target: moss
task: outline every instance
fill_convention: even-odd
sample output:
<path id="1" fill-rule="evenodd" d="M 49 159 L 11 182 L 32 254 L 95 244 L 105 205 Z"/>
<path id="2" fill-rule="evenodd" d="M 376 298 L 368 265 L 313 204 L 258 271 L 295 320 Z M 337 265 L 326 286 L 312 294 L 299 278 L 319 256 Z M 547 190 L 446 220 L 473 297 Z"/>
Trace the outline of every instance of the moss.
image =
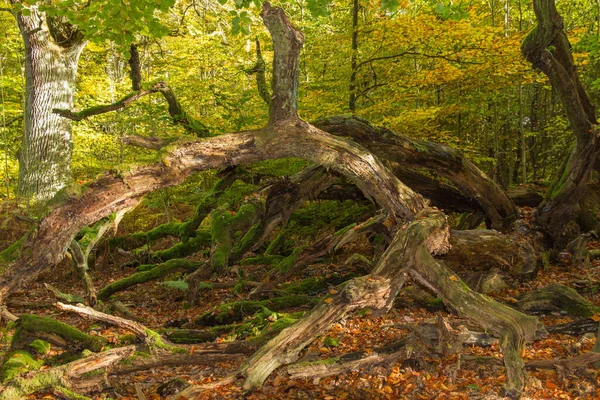
<path id="1" fill-rule="evenodd" d="M 335 232 L 333 236 L 338 237 L 344 234 L 352 229 L 358 225 L 355 223 L 353 223 Z"/>
<path id="2" fill-rule="evenodd" d="M 223 271 L 228 264 L 229 258 L 232 248 L 232 243 L 231 234 L 228 228 L 232 218 L 225 211 L 215 211 L 212 216 L 211 225 L 211 231 L 213 246 L 211 257 L 213 270 L 218 272 Z"/>
<path id="3" fill-rule="evenodd" d="M 337 364 L 340 360 L 340 357 L 334 357 L 332 358 L 325 359 L 314 361 L 310 361 L 300 362 L 295 365 L 300 366 L 309 366 L 324 365 L 328 366 L 329 365 L 333 365 Z"/>
<path id="4" fill-rule="evenodd" d="M 280 232 L 275 238 L 269 245 L 264 253 L 264 256 L 270 256 L 276 254 L 284 243 L 285 243 L 286 237 L 285 232 Z"/>
<path id="5" fill-rule="evenodd" d="M 0 253 L 0 272 L 2 272 L 4 268 L 11 262 L 15 261 L 21 255 L 21 251 L 22 247 L 26 240 L 29 236 L 31 231 L 30 231 L 1 252 Z"/>
<path id="6" fill-rule="evenodd" d="M 26 372 L 39 369 L 43 364 L 43 360 L 35 360 L 29 352 L 21 350 L 10 353 L 0 369 L 0 379 L 5 383 L 13 379 L 19 375 Z"/>
<path id="7" fill-rule="evenodd" d="M 143 283 L 161 278 L 175 271 L 180 270 L 195 271 L 200 265 L 200 263 L 191 261 L 184 259 L 173 259 L 161 264 L 154 268 L 146 271 L 138 272 L 108 285 L 99 292 L 98 299 L 103 300 L 107 299 L 115 293 L 137 285 Z"/>
<path id="8" fill-rule="evenodd" d="M 276 311 L 307 305 L 314 305 L 319 299 L 315 297 L 305 296 L 298 296 L 290 295 L 259 301 L 240 301 L 224 304 L 218 307 L 213 311 L 202 314 L 194 323 L 199 326 L 209 326 L 230 324 L 234 322 L 242 320 L 246 316 L 251 315 L 265 308 L 269 310 Z"/>
<path id="9" fill-rule="evenodd" d="M 118 340 L 121 345 L 129 345 L 134 344 L 138 342 L 138 337 L 133 334 L 125 334 L 119 336 Z"/>
<path id="10" fill-rule="evenodd" d="M 148 341 L 151 347 L 155 347 L 175 353 L 184 353 L 188 351 L 184 349 L 170 344 L 169 344 L 164 341 L 159 333 L 150 329 L 146 329 L 146 334 L 148 337 Z"/>
<path id="11" fill-rule="evenodd" d="M 211 243 L 211 236 L 209 232 L 205 230 L 199 230 L 196 236 L 187 240 L 178 243 L 168 249 L 157 251 L 152 253 L 152 259 L 157 260 L 165 261 L 177 258 L 185 257 L 194 254 Z"/>
<path id="12" fill-rule="evenodd" d="M 232 251 L 235 257 L 239 257 L 240 256 L 254 245 L 260 238 L 263 230 L 263 226 L 261 222 L 258 222 L 251 227 L 244 235 L 236 246 L 234 247 Z"/>
<path id="13" fill-rule="evenodd" d="M 548 190 L 547 194 L 547 198 L 553 200 L 563 191 L 568 180 L 569 171 L 569 167 L 573 153 L 572 152 L 567 160 L 563 165 L 561 171 L 561 176 L 556 180 L 552 183 Z"/>
<path id="14" fill-rule="evenodd" d="M 30 349 L 31 348 L 37 353 L 41 355 L 46 355 L 50 352 L 51 346 L 51 344 L 43 340 L 37 339 L 35 340 L 29 344 Z"/>
<path id="15" fill-rule="evenodd" d="M 54 386 L 54 391 L 61 394 L 64 398 L 72 400 L 91 400 L 91 398 L 89 397 L 78 394 L 64 387 L 60 386 Z M 104 373 L 104 371 L 102 370 L 98 370 L 102 373 Z"/>
<path id="16" fill-rule="evenodd" d="M 523 311 L 552 310 L 561 310 L 565 311 L 570 315 L 576 317 L 590 317 L 600 312 L 600 307 L 596 306 L 592 303 L 577 293 L 574 289 L 558 284 L 553 284 L 533 292 L 530 292 L 521 297 L 519 301 L 519 308 Z"/>
<path id="17" fill-rule="evenodd" d="M 51 318 L 28 314 L 20 316 L 17 324 L 17 328 L 13 337 L 12 346 L 15 348 L 23 347 L 29 339 L 27 333 L 51 334 L 57 335 L 66 340 L 69 344 L 73 343 L 79 347 L 87 348 L 94 351 L 100 351 L 106 342 L 106 339 L 100 336 L 89 335 L 69 325 Z"/>
<path id="18" fill-rule="evenodd" d="M 293 250 L 292 254 L 280 261 L 277 265 L 278 270 L 282 273 L 284 273 L 291 269 L 295 264 L 297 260 L 299 255 L 304 251 L 304 247 L 302 246 L 303 247 L 298 247 Z"/>

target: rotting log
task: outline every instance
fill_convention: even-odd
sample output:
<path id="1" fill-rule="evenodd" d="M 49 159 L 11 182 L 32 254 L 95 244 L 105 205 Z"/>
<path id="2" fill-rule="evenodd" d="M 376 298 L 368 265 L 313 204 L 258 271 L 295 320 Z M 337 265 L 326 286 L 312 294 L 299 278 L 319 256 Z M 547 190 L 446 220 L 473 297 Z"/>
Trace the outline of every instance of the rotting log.
<path id="1" fill-rule="evenodd" d="M 526 237 L 521 237 L 517 235 L 506 235 L 490 230 L 471 230 L 463 231 L 453 230 L 450 237 L 451 250 L 441 258 L 447 266 L 458 272 L 474 271 L 498 269 L 515 277 L 522 277 L 535 272 L 537 265 L 536 253 Z"/>
<path id="2" fill-rule="evenodd" d="M 573 289 L 560 284 L 552 284 L 534 291 L 528 292 L 521 296 L 518 303 L 518 308 L 523 312 L 532 313 L 555 312 L 562 311 L 574 317 L 591 317 L 600 311 L 600 307 L 595 305 L 580 295 Z"/>

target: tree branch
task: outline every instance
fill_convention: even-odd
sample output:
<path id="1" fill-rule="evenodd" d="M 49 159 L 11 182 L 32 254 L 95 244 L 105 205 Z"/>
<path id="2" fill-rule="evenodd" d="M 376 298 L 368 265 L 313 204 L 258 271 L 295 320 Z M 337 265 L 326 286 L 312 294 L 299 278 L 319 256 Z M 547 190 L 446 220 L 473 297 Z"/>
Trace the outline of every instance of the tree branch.
<path id="1" fill-rule="evenodd" d="M 430 54 L 413 51 L 407 51 L 393 55 L 374 57 L 369 59 L 361 62 L 356 66 L 356 70 L 357 70 L 364 65 L 370 63 L 374 61 L 378 61 L 392 59 L 400 58 L 400 57 L 413 55 L 414 56 L 419 56 L 427 58 L 442 59 L 450 62 L 462 64 L 469 64 L 480 65 L 484 63 L 480 62 L 460 60 L 460 58 L 453 58 L 448 55 L 436 54 Z"/>
<path id="2" fill-rule="evenodd" d="M 174 123 L 182 125 L 185 129 L 199 137 L 208 137 L 212 135 L 207 127 L 199 121 L 190 116 L 183 110 L 174 93 L 167 83 L 163 81 L 160 81 L 155 83 L 148 89 L 133 92 L 127 95 L 117 102 L 105 105 L 101 105 L 92 107 L 76 112 L 64 109 L 54 109 L 53 112 L 63 117 L 76 121 L 80 121 L 89 117 L 119 110 L 125 108 L 141 98 L 154 93 L 161 93 L 167 102 L 169 113 Z"/>
<path id="3" fill-rule="evenodd" d="M 258 38 L 256 38 L 256 50 L 257 60 L 253 68 L 245 72 L 249 74 L 256 74 L 256 81 L 259 94 L 266 104 L 270 106 L 271 100 L 271 94 L 268 87 L 266 80 L 266 64 L 262 55 Z"/>

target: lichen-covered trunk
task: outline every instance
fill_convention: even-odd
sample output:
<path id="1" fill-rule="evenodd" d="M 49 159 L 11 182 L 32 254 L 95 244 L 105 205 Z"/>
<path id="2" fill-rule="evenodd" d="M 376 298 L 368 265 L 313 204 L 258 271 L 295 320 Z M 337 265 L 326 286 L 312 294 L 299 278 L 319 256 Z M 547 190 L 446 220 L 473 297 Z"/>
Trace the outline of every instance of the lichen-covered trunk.
<path id="1" fill-rule="evenodd" d="M 26 91 L 23 135 L 19 158 L 20 167 L 18 188 L 20 194 L 36 202 L 46 201 L 51 198 L 62 188 L 71 182 L 72 139 L 71 134 L 71 121 L 53 113 L 54 108 L 72 108 L 78 60 L 84 43 L 79 39 L 68 42 L 57 42 L 58 37 L 53 37 L 46 15 L 34 11 L 30 17 L 19 16 L 18 20 L 25 46 L 25 61 Z"/>

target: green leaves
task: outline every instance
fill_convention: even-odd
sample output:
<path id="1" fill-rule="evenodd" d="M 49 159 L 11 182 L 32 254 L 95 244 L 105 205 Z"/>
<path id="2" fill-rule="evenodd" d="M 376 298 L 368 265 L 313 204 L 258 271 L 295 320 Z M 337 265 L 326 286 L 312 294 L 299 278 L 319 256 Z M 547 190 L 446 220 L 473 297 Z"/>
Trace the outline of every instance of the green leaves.
<path id="1" fill-rule="evenodd" d="M 395 12 L 398 8 L 400 5 L 398 0 L 382 0 L 381 3 L 381 8 L 382 10 L 386 10 L 391 12 Z"/>
<path id="2" fill-rule="evenodd" d="M 469 15 L 468 11 L 462 6 L 461 2 L 458 2 L 446 0 L 441 1 L 437 0 L 429 0 L 429 3 L 432 8 L 433 13 L 443 20 L 451 20 L 458 21 L 462 19 L 467 19 Z"/>
<path id="3" fill-rule="evenodd" d="M 250 16 L 247 11 L 243 11 L 240 13 L 234 10 L 229 13 L 233 16 L 232 21 L 232 34 L 237 34 L 242 33 L 246 35 L 250 33 L 250 27 L 252 23 L 252 20 Z"/>
<path id="4" fill-rule="evenodd" d="M 152 37 L 160 37 L 168 34 L 168 29 L 159 21 L 158 14 L 166 12 L 174 5 L 175 0 L 95 0 L 91 2 L 80 0 L 60 0 L 47 4 L 38 4 L 39 11 L 45 12 L 48 16 L 65 18 L 67 22 L 75 26 L 85 35 L 86 39 L 98 43 L 109 41 L 114 42 L 123 54 L 127 54 L 129 45 L 136 41 L 136 35 L 142 35 Z M 21 5 L 19 11 L 26 15 L 30 11 Z"/>

